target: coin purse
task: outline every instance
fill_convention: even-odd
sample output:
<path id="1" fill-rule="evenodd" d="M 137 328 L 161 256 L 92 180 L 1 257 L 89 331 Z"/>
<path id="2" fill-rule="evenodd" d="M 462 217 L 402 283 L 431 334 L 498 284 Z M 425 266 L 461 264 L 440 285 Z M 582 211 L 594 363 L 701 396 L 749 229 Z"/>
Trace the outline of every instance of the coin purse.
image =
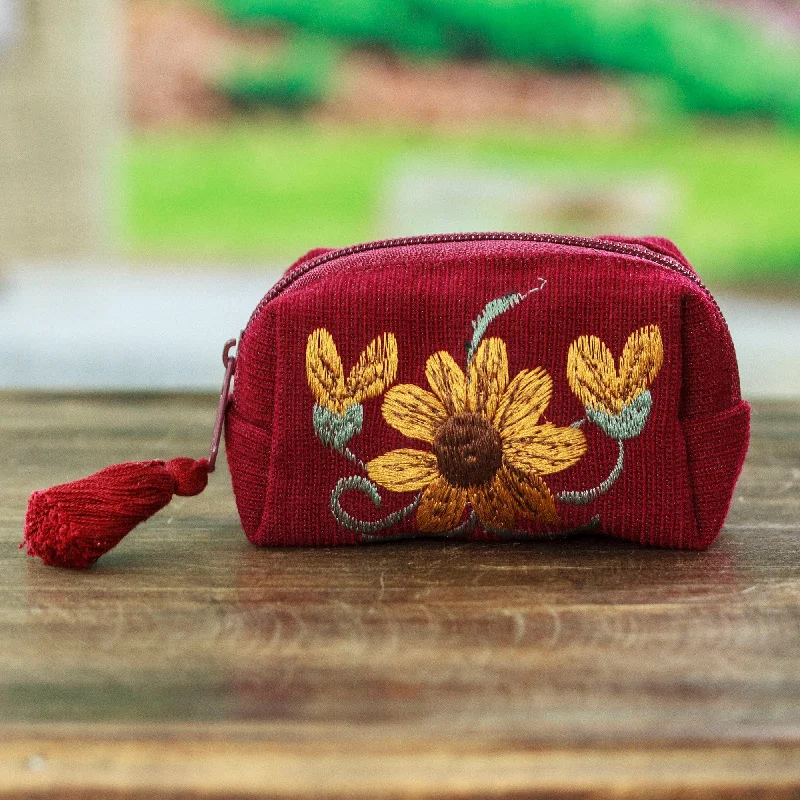
<path id="1" fill-rule="evenodd" d="M 588 530 L 658 547 L 704 549 L 715 539 L 723 524 L 749 442 L 749 405 L 741 398 L 735 353 L 728 328 L 715 301 L 681 252 L 667 239 L 483 233 L 428 236 L 373 242 L 337 250 L 314 250 L 295 263 L 257 306 L 238 341 L 235 357 L 230 342 L 225 355 L 226 374 L 210 459 L 121 463 L 82 480 L 32 494 L 24 527 L 27 552 L 51 564 L 85 568 L 176 494 L 198 494 L 212 471 L 222 428 L 233 489 L 244 533 L 256 545 L 348 545 L 427 537 L 498 542 L 561 537 Z"/>

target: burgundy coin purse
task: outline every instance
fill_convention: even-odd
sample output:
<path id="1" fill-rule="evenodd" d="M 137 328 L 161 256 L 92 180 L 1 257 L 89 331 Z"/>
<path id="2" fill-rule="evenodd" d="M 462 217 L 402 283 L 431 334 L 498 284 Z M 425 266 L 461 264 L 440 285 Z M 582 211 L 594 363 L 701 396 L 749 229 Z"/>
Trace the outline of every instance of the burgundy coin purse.
<path id="1" fill-rule="evenodd" d="M 707 548 L 722 527 L 749 442 L 749 405 L 741 398 L 734 346 L 718 305 L 680 251 L 666 239 L 485 233 L 428 236 L 374 242 L 338 250 L 314 250 L 293 265 L 260 302 L 240 337 L 235 357 L 230 355 L 211 458 L 120 464 L 77 482 L 33 494 L 29 505 L 24 542 L 29 553 L 55 565 L 88 566 L 139 522 L 165 505 L 173 494 L 197 494 L 206 484 L 223 424 L 234 494 L 245 534 L 256 545 L 339 545 L 425 537 L 493 541 L 553 538 L 588 530 L 659 547 Z"/>

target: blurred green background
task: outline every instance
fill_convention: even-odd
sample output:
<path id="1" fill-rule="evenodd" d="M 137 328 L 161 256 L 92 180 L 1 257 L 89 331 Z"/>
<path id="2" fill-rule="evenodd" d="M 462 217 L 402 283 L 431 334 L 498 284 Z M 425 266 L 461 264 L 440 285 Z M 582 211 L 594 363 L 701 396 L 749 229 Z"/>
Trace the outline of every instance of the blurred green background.
<path id="1" fill-rule="evenodd" d="M 681 194 L 657 233 L 673 238 L 711 279 L 776 278 L 800 274 L 800 162 L 798 137 L 792 133 L 700 131 L 687 126 L 620 139 L 576 136 L 526 136 L 523 132 L 467 135 L 350 130 L 320 130 L 293 123 L 289 125 L 247 126 L 182 134 L 136 135 L 127 143 L 123 159 L 127 189 L 126 240 L 142 256 L 252 259 L 266 256 L 288 258 L 311 246 L 343 246 L 394 232 L 380 229 L 376 216 L 388 172 L 399 158 L 412 154 L 464 159 L 461 163 L 556 170 L 604 179 L 608 176 L 636 175 L 654 165 L 673 179 Z M 547 232 L 575 233 L 576 224 L 552 226 Z"/>
<path id="2" fill-rule="evenodd" d="M 125 250 L 138 257 L 245 260 L 289 258 L 314 245 L 335 246 L 401 233 L 493 227 L 578 233 L 656 233 L 673 238 L 713 283 L 793 278 L 800 274 L 800 61 L 797 3 L 752 4 L 621 0 L 229 0 L 192 3 L 129 2 L 132 55 L 141 78 L 131 84 L 131 127 L 119 154 L 118 234 Z M 151 54 L 159 23 L 197 43 L 192 63 L 166 64 Z M 150 95 L 171 91 L 169 69 L 190 72 L 201 102 L 176 102 L 159 112 Z M 416 205 L 428 191 L 432 196 L 424 215 Z"/>

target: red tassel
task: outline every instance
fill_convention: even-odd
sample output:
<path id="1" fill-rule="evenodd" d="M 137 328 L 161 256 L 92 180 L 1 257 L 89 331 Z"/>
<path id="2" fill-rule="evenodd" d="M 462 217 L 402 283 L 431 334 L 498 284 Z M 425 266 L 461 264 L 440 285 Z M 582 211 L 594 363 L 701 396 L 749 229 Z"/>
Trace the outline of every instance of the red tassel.
<path id="1" fill-rule="evenodd" d="M 33 493 L 29 501 L 24 530 L 24 540 L 20 547 L 25 547 L 28 555 L 40 557 L 45 564 L 64 567 L 87 568 L 112 548 L 139 523 L 147 519 L 168 504 L 174 495 L 191 496 L 199 494 L 207 485 L 209 473 L 213 468 L 206 459 L 177 458 L 167 461 L 130 462 L 108 467 L 86 478 Z"/>

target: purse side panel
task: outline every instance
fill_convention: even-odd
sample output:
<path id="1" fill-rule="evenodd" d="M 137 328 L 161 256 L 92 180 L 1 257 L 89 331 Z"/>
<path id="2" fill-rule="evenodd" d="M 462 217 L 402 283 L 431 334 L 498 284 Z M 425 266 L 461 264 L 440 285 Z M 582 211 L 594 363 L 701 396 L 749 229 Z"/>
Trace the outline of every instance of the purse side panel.
<path id="1" fill-rule="evenodd" d="M 729 509 L 735 487 L 747 453 L 750 431 L 750 407 L 741 397 L 738 369 L 734 346 L 728 329 L 718 310 L 706 296 L 692 291 L 685 296 L 683 305 L 684 373 L 682 392 L 681 421 L 686 443 L 697 526 L 697 536 L 689 545 L 699 549 L 707 547 L 720 532 Z"/>

